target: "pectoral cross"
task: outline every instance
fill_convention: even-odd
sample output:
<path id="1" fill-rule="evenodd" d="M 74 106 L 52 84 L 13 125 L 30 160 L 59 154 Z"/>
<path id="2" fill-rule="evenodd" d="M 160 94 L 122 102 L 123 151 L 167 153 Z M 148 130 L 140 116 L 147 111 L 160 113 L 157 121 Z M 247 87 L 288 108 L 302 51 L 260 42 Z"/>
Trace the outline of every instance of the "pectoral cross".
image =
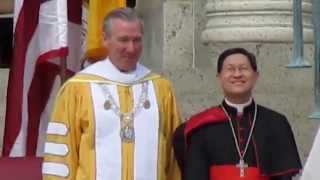
<path id="1" fill-rule="evenodd" d="M 240 167 L 240 177 L 244 177 L 245 173 L 245 168 L 249 167 L 248 166 L 248 163 L 247 165 L 243 159 L 240 159 L 239 163 L 236 165 L 239 169 Z"/>

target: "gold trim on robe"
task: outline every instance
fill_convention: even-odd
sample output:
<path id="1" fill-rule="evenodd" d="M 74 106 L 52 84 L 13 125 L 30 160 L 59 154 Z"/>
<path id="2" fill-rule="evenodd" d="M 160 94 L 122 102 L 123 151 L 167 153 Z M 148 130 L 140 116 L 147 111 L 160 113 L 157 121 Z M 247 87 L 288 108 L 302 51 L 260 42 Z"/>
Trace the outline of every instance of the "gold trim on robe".
<path id="1" fill-rule="evenodd" d="M 116 85 L 118 89 L 121 111 L 127 111 L 132 108 L 132 84 L 120 83 L 106 79 L 100 76 L 81 73 L 67 81 L 60 90 L 56 99 L 53 112 L 52 117 L 50 122 L 64 124 L 67 128 L 67 134 L 53 134 L 53 129 L 47 136 L 47 142 L 63 144 L 68 147 L 68 153 L 64 155 L 51 154 L 45 153 L 44 160 L 44 164 L 53 169 L 43 169 L 43 180 L 50 180 L 64 179 L 75 180 L 96 180 L 96 163 L 100 159 L 96 159 L 95 126 L 95 114 L 93 106 L 93 101 L 91 93 L 91 83 L 103 83 Z M 175 128 L 179 125 L 181 120 L 173 88 L 170 82 L 158 74 L 149 73 L 149 74 L 133 84 L 138 84 L 144 81 L 152 81 L 153 87 L 155 92 L 159 112 L 158 149 L 156 166 L 157 168 L 157 180 L 180 180 L 180 173 L 174 157 L 172 146 L 172 135 Z M 122 144 L 122 163 L 127 165 L 122 167 L 122 180 L 134 180 L 134 144 L 133 142 L 128 144 Z M 61 168 L 67 166 L 68 170 L 63 171 L 55 168 L 49 164 L 51 163 L 61 164 Z M 131 99 L 129 104 L 127 99 Z M 65 177 L 67 171 L 68 175 Z"/>

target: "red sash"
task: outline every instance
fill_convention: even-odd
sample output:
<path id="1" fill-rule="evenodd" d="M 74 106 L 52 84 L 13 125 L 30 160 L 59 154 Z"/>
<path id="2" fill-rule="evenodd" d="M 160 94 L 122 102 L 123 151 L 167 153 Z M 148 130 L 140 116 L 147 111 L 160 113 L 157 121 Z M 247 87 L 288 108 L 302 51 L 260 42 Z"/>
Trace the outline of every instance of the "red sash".
<path id="1" fill-rule="evenodd" d="M 244 177 L 240 177 L 240 169 L 234 165 L 215 165 L 210 168 L 210 180 L 269 180 L 270 178 L 261 174 L 259 169 L 255 167 L 249 167 L 245 168 L 244 173 Z"/>

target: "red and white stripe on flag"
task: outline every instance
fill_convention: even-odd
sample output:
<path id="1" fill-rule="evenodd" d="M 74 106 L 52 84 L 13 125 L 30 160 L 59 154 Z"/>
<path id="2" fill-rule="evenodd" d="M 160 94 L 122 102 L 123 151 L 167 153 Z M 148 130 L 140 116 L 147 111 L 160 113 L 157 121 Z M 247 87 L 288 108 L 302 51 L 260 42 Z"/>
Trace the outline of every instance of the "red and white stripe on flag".
<path id="1" fill-rule="evenodd" d="M 43 143 L 47 124 L 51 111 L 51 106 L 55 95 L 60 84 L 60 60 L 66 58 L 67 68 L 67 72 L 71 73 L 77 71 L 80 67 L 81 45 L 81 1 L 77 0 L 15 0 L 14 21 L 14 49 L 13 60 L 10 69 L 8 87 L 3 149 L 2 156 L 41 156 L 43 151 Z"/>

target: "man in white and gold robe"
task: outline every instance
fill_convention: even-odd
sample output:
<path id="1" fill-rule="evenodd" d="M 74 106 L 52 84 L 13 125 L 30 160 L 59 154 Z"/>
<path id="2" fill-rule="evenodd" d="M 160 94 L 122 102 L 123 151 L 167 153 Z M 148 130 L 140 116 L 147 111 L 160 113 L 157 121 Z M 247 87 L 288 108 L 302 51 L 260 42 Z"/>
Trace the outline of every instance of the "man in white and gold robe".
<path id="1" fill-rule="evenodd" d="M 180 124 L 180 117 L 173 88 L 168 80 L 157 74 L 153 73 L 147 68 L 137 62 L 140 56 L 142 25 L 139 19 L 133 15 L 132 9 L 122 8 L 114 11 L 106 18 L 108 22 L 105 28 L 106 35 L 105 39 L 109 52 L 109 57 L 86 68 L 67 81 L 60 90 L 56 99 L 52 117 L 47 130 L 47 140 L 45 144 L 45 153 L 42 172 L 44 180 L 66 179 L 71 180 L 180 180 L 179 168 L 174 158 L 171 140 L 174 129 Z"/>

